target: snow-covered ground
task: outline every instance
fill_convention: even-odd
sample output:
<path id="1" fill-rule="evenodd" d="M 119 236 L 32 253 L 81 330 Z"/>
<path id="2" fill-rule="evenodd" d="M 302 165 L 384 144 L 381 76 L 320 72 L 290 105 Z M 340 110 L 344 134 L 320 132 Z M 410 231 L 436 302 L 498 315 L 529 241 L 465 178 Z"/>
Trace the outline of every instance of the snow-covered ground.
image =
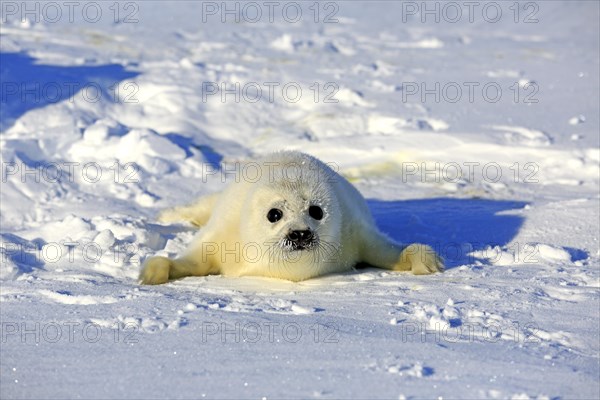
<path id="1" fill-rule="evenodd" d="M 156 2 L 3 2 L 0 42 L 2 188 L 1 193 L 0 398 L 596 398 L 600 395 L 599 108 L 599 3 L 595 1 L 481 2 Z M 363 192 L 381 229 L 398 241 L 431 243 L 446 259 L 448 271 L 434 276 L 415 276 L 368 269 L 296 283 L 258 278 L 188 278 L 152 288 L 136 284 L 141 260 L 154 253 L 174 255 L 185 249 L 195 231 L 189 226 L 162 226 L 156 222 L 157 211 L 221 189 L 238 161 L 284 148 L 306 151 L 335 166 Z"/>

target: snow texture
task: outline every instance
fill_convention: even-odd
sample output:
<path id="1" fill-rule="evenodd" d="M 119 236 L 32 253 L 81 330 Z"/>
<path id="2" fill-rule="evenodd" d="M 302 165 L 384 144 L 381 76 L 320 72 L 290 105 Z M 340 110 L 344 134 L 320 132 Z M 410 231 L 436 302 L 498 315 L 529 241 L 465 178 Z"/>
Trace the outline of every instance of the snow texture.
<path id="1" fill-rule="evenodd" d="M 593 1 L 484 2 L 281 2 L 276 4 L 236 2 L 3 2 L 0 42 L 2 188 L 1 193 L 0 398 L 499 398 L 522 399 L 593 398 L 600 397 L 599 104 L 599 2 Z M 184 250 L 196 232 L 192 226 L 158 224 L 157 212 L 222 189 L 232 176 L 245 177 L 235 162 L 282 149 L 302 150 L 332 164 L 364 194 L 380 229 L 399 242 L 420 242 L 434 246 L 446 258 L 447 272 L 431 276 L 416 276 L 368 268 L 298 283 L 259 278 L 190 277 L 152 288 L 136 283 L 141 261 L 151 254 L 174 256 Z"/>

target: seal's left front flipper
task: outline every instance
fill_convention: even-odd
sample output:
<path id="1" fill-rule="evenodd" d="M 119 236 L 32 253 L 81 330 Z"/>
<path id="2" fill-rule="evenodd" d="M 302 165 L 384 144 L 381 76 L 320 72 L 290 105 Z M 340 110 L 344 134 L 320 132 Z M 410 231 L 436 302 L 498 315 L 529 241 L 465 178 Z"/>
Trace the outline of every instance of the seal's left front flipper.
<path id="1" fill-rule="evenodd" d="M 429 246 L 421 244 L 412 244 L 405 247 L 400 254 L 396 262 L 393 266 L 392 270 L 399 271 L 410 271 L 416 275 L 425 275 L 444 271 L 444 266 L 442 258 Z"/>
<path id="2" fill-rule="evenodd" d="M 429 246 L 421 244 L 413 244 L 406 246 L 402 246 L 395 243 L 378 231 L 372 231 L 362 240 L 363 244 L 361 261 L 373 266 L 390 270 L 411 272 L 416 275 L 422 275 L 443 272 L 444 266 L 442 258 Z"/>

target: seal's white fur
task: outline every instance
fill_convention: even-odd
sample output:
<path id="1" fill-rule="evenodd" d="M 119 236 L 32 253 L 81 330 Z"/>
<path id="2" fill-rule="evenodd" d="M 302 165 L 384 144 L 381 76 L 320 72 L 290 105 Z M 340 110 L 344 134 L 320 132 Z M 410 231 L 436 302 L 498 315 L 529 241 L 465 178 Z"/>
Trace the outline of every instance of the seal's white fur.
<path id="1" fill-rule="evenodd" d="M 202 228 L 187 253 L 180 258 L 153 257 L 146 262 L 140 275 L 141 284 L 158 284 L 184 276 L 218 274 L 233 276 L 251 275 L 272 277 L 298 281 L 326 274 L 351 270 L 358 262 L 394 271 L 410 271 L 415 274 L 428 274 L 444 270 L 442 261 L 429 246 L 417 244 L 403 246 L 395 243 L 378 231 L 363 197 L 349 182 L 316 158 L 299 152 L 286 151 L 276 153 L 253 163 L 251 167 L 260 173 L 256 179 L 234 182 L 222 192 L 204 197 L 192 205 L 164 211 L 160 218 L 161 222 L 188 221 Z M 316 238 L 314 247 L 295 251 L 285 239 L 290 230 L 311 230 Z M 265 217 L 271 208 L 283 210 L 283 219 L 273 224 Z M 312 204 L 322 208 L 324 215 L 321 220 L 315 220 L 307 211 Z"/>

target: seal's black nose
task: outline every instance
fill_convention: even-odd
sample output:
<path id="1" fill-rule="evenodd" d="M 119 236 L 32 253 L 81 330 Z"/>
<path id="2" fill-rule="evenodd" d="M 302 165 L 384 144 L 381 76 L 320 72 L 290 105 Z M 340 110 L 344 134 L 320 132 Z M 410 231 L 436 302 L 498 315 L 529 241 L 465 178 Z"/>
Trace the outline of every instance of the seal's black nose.
<path id="1" fill-rule="evenodd" d="M 313 238 L 313 234 L 312 231 L 308 230 L 295 230 L 290 232 L 287 236 L 287 239 L 296 245 L 301 246 L 303 246 L 309 243 L 310 243 Z"/>

